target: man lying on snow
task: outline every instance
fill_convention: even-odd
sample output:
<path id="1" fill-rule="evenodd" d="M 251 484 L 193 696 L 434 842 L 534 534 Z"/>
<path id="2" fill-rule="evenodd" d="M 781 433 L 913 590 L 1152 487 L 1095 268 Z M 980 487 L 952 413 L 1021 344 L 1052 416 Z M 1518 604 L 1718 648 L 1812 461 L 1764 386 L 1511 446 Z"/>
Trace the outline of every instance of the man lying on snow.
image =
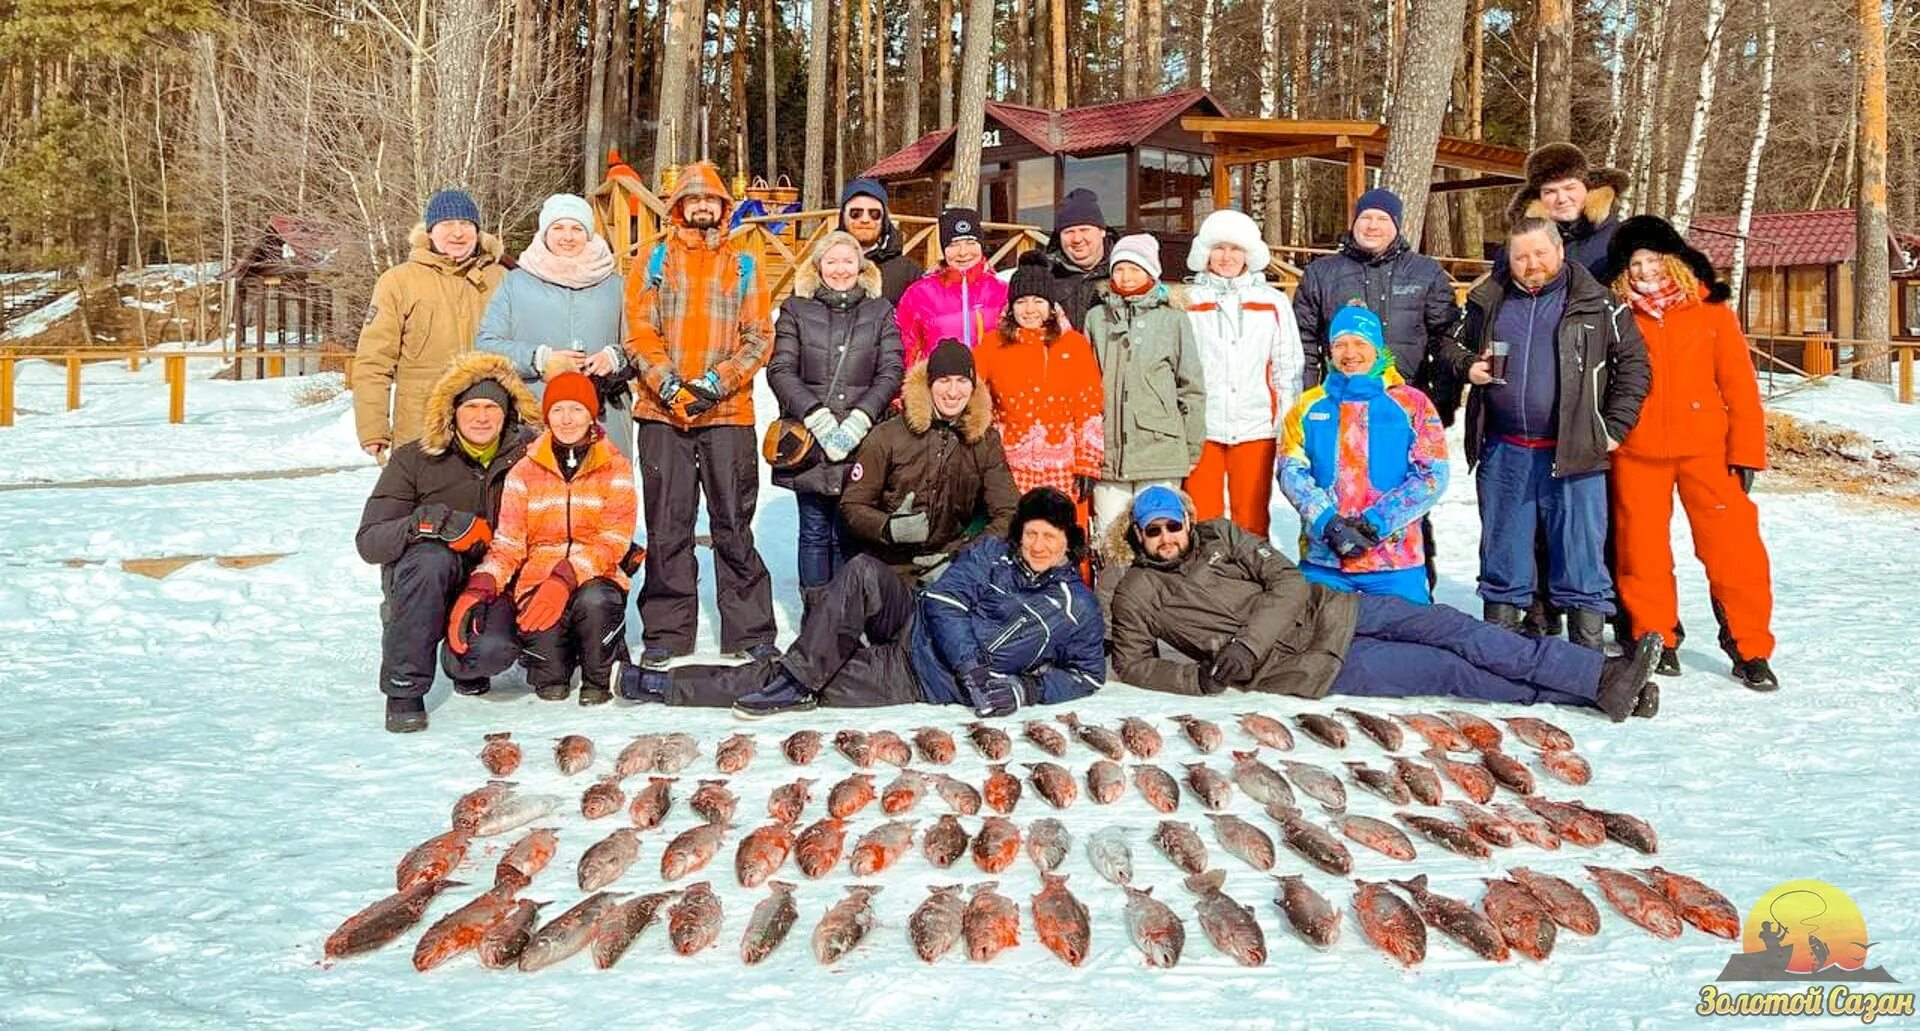
<path id="1" fill-rule="evenodd" d="M 1145 688 L 1183 694 L 1217 694 L 1229 687 L 1314 698 L 1330 694 L 1385 696 L 1440 694 L 1490 701 L 1597 706 L 1615 721 L 1657 713 L 1659 688 L 1648 680 L 1661 647 L 1658 634 L 1645 635 L 1631 654 L 1613 659 L 1558 638 L 1527 638 L 1442 605 L 1417 605 L 1395 596 L 1348 594 L 1306 580 L 1295 565 L 1264 540 L 1221 518 L 1194 525 L 1192 504 L 1172 489 L 1158 485 L 1139 492 L 1110 544 L 1119 561 L 1132 560 L 1113 595 L 1111 654 L 1116 678 Z M 1157 658 L 1158 642 L 1164 641 L 1195 662 Z"/>
<path id="2" fill-rule="evenodd" d="M 1021 497 L 1006 538 L 985 537 L 959 554 L 937 583 L 915 592 L 883 561 L 863 553 L 842 568 L 801 622 L 798 636 L 784 656 L 770 663 L 739 666 L 682 666 L 664 673 L 619 666 L 618 688 L 629 700 L 703 706 L 732 705 L 736 715 L 750 719 L 826 706 L 863 707 L 921 702 L 968 705 L 983 717 L 1010 715 L 1021 705 L 1065 702 L 1097 691 L 1105 681 L 1105 625 L 1095 599 L 1076 571 L 1085 542 L 1073 502 L 1057 490 L 1041 486 Z"/>

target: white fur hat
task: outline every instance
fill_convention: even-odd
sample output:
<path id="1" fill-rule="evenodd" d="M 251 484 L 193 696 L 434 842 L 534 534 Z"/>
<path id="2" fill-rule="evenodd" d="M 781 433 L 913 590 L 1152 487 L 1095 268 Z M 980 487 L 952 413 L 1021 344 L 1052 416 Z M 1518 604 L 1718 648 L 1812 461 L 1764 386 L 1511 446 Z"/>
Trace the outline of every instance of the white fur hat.
<path id="1" fill-rule="evenodd" d="M 1188 258 L 1189 271 L 1198 273 L 1206 270 L 1211 249 L 1217 244 L 1229 244 L 1241 247 L 1246 252 L 1248 271 L 1264 272 L 1272 258 L 1258 226 L 1249 216 L 1238 210 L 1222 209 L 1213 212 L 1203 221 L 1192 243 Z"/>
<path id="2" fill-rule="evenodd" d="M 555 221 L 564 219 L 576 221 L 591 234 L 596 233 L 595 222 L 591 206 L 584 198 L 572 194 L 554 194 L 544 202 L 539 215 L 538 234 L 542 239 Z"/>

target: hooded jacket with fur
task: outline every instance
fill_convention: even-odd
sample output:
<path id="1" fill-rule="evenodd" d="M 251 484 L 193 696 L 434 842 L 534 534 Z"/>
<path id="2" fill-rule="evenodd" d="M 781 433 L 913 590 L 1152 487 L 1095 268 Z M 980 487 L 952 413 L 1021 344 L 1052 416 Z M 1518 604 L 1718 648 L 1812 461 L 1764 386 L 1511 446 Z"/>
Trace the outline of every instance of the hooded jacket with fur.
<path id="1" fill-rule="evenodd" d="M 904 369 L 893 309 L 883 296 L 883 273 L 871 260 L 862 262 L 859 279 L 860 298 L 843 305 L 826 301 L 816 266 L 810 261 L 797 268 L 793 294 L 784 301 L 776 325 L 774 353 L 767 367 L 767 382 L 779 402 L 782 416 L 799 420 L 822 405 L 839 421 L 858 408 L 877 426 L 900 389 Z M 790 489 L 817 494 L 839 494 L 851 462 L 828 462 L 815 446 L 812 463 L 800 469 L 774 469 L 773 483 Z M 838 385 L 834 387 L 836 366 L 839 370 Z"/>

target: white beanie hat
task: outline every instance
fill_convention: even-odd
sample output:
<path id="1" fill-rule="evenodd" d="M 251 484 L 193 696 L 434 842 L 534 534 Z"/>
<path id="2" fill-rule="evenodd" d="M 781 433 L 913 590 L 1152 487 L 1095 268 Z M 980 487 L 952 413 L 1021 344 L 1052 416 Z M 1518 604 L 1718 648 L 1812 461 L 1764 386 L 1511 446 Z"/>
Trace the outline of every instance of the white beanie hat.
<path id="1" fill-rule="evenodd" d="M 1257 225 L 1249 216 L 1238 210 L 1222 209 L 1213 212 L 1203 221 L 1192 243 L 1188 258 L 1189 271 L 1198 273 L 1206 270 L 1210 253 L 1215 244 L 1232 244 L 1246 251 L 1248 272 L 1264 272 L 1272 257 Z"/>
<path id="2" fill-rule="evenodd" d="M 591 234 L 596 233 L 595 222 L 590 204 L 580 196 L 569 194 L 554 194 L 544 202 L 539 215 L 538 234 L 542 239 L 555 221 L 566 219 L 576 221 Z"/>
<path id="3" fill-rule="evenodd" d="M 1160 244 L 1151 234 L 1141 233 L 1122 237 L 1116 242 L 1109 256 L 1109 266 L 1123 262 L 1135 264 L 1147 272 L 1156 280 L 1162 276 L 1162 267 L 1159 255 Z"/>

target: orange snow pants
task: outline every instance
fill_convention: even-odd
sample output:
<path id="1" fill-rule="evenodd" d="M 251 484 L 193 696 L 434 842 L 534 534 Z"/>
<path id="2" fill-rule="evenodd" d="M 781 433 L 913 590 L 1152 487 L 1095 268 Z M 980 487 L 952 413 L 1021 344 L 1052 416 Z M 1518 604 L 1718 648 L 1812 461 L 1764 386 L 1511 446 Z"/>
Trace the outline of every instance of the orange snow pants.
<path id="1" fill-rule="evenodd" d="M 1712 596 L 1724 606 L 1727 624 L 1743 658 L 1770 658 L 1775 644 L 1770 625 L 1772 602 L 1769 558 L 1760 535 L 1756 508 L 1720 454 L 1661 459 L 1633 457 L 1622 450 L 1611 454 L 1618 592 L 1633 624 L 1634 636 L 1658 631 L 1668 646 L 1674 646 L 1679 613 L 1671 540 L 1673 501 L 1676 488 L 1690 526 L 1695 553 L 1705 568 Z"/>
<path id="2" fill-rule="evenodd" d="M 1204 521 L 1229 514 L 1232 522 L 1260 537 L 1268 536 L 1270 521 L 1269 508 L 1274 487 L 1277 439 L 1261 439 L 1229 445 L 1213 441 L 1206 441 L 1200 459 L 1183 483 L 1183 488 L 1194 501 L 1197 520 Z"/>

